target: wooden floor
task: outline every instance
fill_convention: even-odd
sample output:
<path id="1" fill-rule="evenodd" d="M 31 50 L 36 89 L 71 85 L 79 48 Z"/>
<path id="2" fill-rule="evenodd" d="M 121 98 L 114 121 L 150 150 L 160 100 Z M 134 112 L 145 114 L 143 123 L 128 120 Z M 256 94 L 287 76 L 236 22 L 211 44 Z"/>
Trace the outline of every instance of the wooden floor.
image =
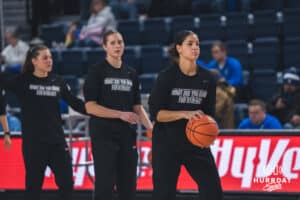
<path id="1" fill-rule="evenodd" d="M 225 197 L 224 200 L 300 200 L 300 193 L 298 194 L 280 194 L 268 193 L 264 194 L 252 193 L 225 193 Z M 23 200 L 23 191 L 0 191 L 0 200 Z M 92 200 L 93 191 L 75 191 L 73 200 Z M 199 200 L 196 194 L 180 193 L 178 193 L 176 200 Z M 56 200 L 56 195 L 54 191 L 43 191 L 42 195 L 41 196 L 41 200 Z M 137 195 L 137 199 L 135 200 L 152 200 L 151 197 L 151 192 L 138 192 Z M 117 197 L 116 199 L 113 200 L 117 200 Z"/>

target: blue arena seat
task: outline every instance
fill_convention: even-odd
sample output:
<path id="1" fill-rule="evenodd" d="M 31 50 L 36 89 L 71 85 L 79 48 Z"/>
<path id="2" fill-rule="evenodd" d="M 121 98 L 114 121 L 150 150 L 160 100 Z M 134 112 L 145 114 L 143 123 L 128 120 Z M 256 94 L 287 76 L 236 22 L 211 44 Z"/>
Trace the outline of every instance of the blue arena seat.
<path id="1" fill-rule="evenodd" d="M 140 60 L 139 60 L 137 51 L 138 51 L 136 47 L 134 46 L 129 46 L 125 48 L 123 58 L 122 56 L 122 60 L 125 61 L 123 62 L 136 70 L 137 74 L 139 74 L 141 73 Z"/>
<path id="2" fill-rule="evenodd" d="M 174 35 L 178 32 L 182 30 L 195 30 L 195 18 L 192 16 L 174 16 L 173 18 L 172 16 L 170 23 L 171 39 L 173 42 Z"/>
<path id="3" fill-rule="evenodd" d="M 52 72 L 56 73 L 60 73 L 61 65 L 62 65 L 60 51 L 55 49 L 50 49 L 53 61 L 53 67 Z"/>
<path id="4" fill-rule="evenodd" d="M 164 61 L 163 56 L 163 50 L 161 46 L 157 45 L 149 45 L 145 46 L 142 46 L 141 49 L 141 54 L 140 56 L 142 73 L 156 73 L 160 72 L 163 68 Z"/>
<path id="5" fill-rule="evenodd" d="M 166 18 L 152 18 L 148 19 L 143 22 L 143 28 L 141 40 L 142 44 L 159 44 L 163 45 L 164 44 L 168 44 L 169 40 L 169 36 L 170 36 L 168 27 L 167 26 Z"/>
<path id="6" fill-rule="evenodd" d="M 99 62 L 103 59 L 105 58 L 105 51 L 101 48 L 89 48 L 91 49 L 87 49 L 85 50 L 86 60 L 86 66 L 84 70 L 86 72 L 88 67 Z"/>
<path id="7" fill-rule="evenodd" d="M 63 75 L 74 75 L 78 77 L 81 77 L 83 74 L 84 56 L 83 50 L 79 49 L 81 48 L 76 49 L 74 48 L 75 49 L 63 50 L 61 53 L 62 62 L 62 66 L 60 72 Z"/>
<path id="8" fill-rule="evenodd" d="M 265 101 L 269 101 L 272 96 L 274 95 L 277 90 L 277 76 L 275 70 L 269 69 L 260 69 L 258 70 L 253 70 L 253 71 L 250 76 L 250 81 L 249 81 L 251 92 L 251 97 L 261 99 Z"/>
<path id="9" fill-rule="evenodd" d="M 154 84 L 157 77 L 157 74 L 144 74 L 140 76 L 139 79 L 141 87 L 141 93 L 143 94 L 147 94 L 151 92 L 151 88 L 152 89 Z"/>
<path id="10" fill-rule="evenodd" d="M 196 33 L 198 34 L 200 41 L 207 40 L 215 40 L 224 39 L 224 28 L 222 28 L 221 24 L 220 15 L 204 15 L 206 16 L 201 16 L 200 19 L 199 27 L 197 28 L 196 29 Z"/>
<path id="11" fill-rule="evenodd" d="M 300 36 L 300 28 L 299 24 L 300 18 L 300 9 L 286 9 L 284 12 L 284 34 L 285 38 L 298 37 Z"/>
<path id="12" fill-rule="evenodd" d="M 262 11 L 254 12 L 253 15 L 253 22 L 250 26 L 250 30 L 252 37 L 252 39 L 259 38 L 263 38 L 274 37 L 272 38 L 278 37 L 279 33 L 279 28 L 278 17 L 276 16 L 276 12 L 271 10 L 272 11 Z"/>
<path id="13" fill-rule="evenodd" d="M 253 53 L 250 54 L 250 64 L 253 69 L 263 68 L 276 69 L 277 69 L 278 65 L 279 44 L 277 39 L 258 39 L 254 41 L 253 46 Z"/>
<path id="14" fill-rule="evenodd" d="M 248 18 L 247 14 L 243 13 L 235 13 L 231 14 L 228 14 L 226 17 L 226 21 L 225 32 L 226 34 L 225 39 L 228 40 L 248 40 L 249 36 L 249 29 Z"/>
<path id="15" fill-rule="evenodd" d="M 211 0 L 193 0 L 192 3 L 192 14 L 196 16 L 200 15 L 201 14 L 206 14 L 213 13 L 215 4 L 215 2 L 213 2 L 213 4 Z"/>
<path id="16" fill-rule="evenodd" d="M 300 8 L 300 1 L 298 0 L 285 0 L 285 6 L 284 4 L 285 8 Z"/>
<path id="17" fill-rule="evenodd" d="M 289 39 L 286 39 L 284 45 L 284 54 L 285 66 L 286 68 L 292 66 L 300 66 L 300 58 L 299 54 L 300 50 L 300 38 L 293 38 Z"/>
<path id="18" fill-rule="evenodd" d="M 52 46 L 52 42 L 64 42 L 65 38 L 65 31 L 64 33 L 65 28 L 64 25 L 60 24 L 52 24 L 50 25 L 42 25 L 40 28 L 40 33 L 41 37 L 45 42 L 46 45 L 50 47 Z"/>
<path id="19" fill-rule="evenodd" d="M 249 59 L 248 48 L 248 44 L 246 41 L 242 41 L 238 40 L 237 41 L 234 40 L 226 42 L 228 50 L 228 55 L 234 57 L 238 59 L 242 65 L 244 71 L 249 69 Z"/>
<path id="20" fill-rule="evenodd" d="M 255 8 L 258 10 L 281 10 L 283 7 L 283 1 L 281 0 L 260 0 L 257 4 L 257 6 Z"/>
<path id="21" fill-rule="evenodd" d="M 20 108 L 20 103 L 16 95 L 8 90 L 5 93 L 5 95 L 6 101 L 10 108 L 13 110 Z"/>
<path id="22" fill-rule="evenodd" d="M 214 41 L 200 41 L 200 54 L 199 59 L 200 59 L 206 63 L 210 62 L 212 59 L 211 53 L 211 49 L 213 42 Z"/>
<path id="23" fill-rule="evenodd" d="M 137 20 L 120 20 L 118 23 L 118 29 L 123 36 L 125 43 L 125 44 L 129 45 L 133 45 L 140 44 L 141 39 L 140 36 L 140 22 Z"/>

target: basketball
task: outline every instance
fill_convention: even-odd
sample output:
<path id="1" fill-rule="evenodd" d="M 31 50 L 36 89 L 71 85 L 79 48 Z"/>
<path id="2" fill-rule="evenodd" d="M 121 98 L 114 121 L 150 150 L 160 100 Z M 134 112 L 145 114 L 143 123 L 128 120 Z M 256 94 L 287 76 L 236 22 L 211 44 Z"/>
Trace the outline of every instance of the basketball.
<path id="1" fill-rule="evenodd" d="M 193 119 L 189 120 L 186 126 L 186 135 L 189 141 L 194 145 L 200 147 L 207 147 L 211 145 L 214 141 L 219 133 L 218 125 L 214 119 L 208 115 L 204 115 L 204 116 L 198 119 Z"/>

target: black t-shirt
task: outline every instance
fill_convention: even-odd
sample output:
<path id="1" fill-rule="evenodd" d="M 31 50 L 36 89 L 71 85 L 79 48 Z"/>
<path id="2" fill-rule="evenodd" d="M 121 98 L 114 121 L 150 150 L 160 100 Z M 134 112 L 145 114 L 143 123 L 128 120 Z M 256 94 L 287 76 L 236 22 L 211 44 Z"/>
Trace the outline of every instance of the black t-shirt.
<path id="1" fill-rule="evenodd" d="M 199 67 L 197 69 L 197 74 L 193 76 L 184 75 L 181 71 L 178 66 L 173 66 L 168 68 L 160 73 L 151 93 L 149 100 L 149 106 L 151 117 L 156 120 L 157 114 L 160 110 L 169 110 L 173 111 L 188 110 L 188 111 L 201 110 L 206 114 L 213 116 L 215 112 L 216 92 L 216 84 L 213 75 L 206 69 Z M 156 121 L 153 131 L 154 137 L 167 136 L 160 138 L 165 138 L 165 142 L 175 145 L 180 146 L 190 145 L 185 135 L 185 127 L 188 120 L 182 119 L 174 121 L 162 123 Z"/>
<path id="2" fill-rule="evenodd" d="M 133 112 L 133 106 L 141 103 L 138 78 L 136 73 L 133 69 L 122 64 L 121 68 L 115 68 L 109 64 L 105 59 L 99 63 L 90 67 L 87 78 L 86 77 L 84 88 L 84 94 L 86 102 L 91 101 L 95 101 L 100 105 L 108 108 L 122 111 Z M 123 121 L 119 119 L 113 119 L 97 117 L 92 115 L 90 121 L 90 131 L 92 136 L 99 135 L 107 137 L 116 136 L 129 129 L 127 128 L 133 129 L 134 127 L 128 123 Z"/>
<path id="3" fill-rule="evenodd" d="M 60 111 L 59 99 L 62 99 L 74 109 L 79 112 L 86 113 L 85 110 L 84 102 L 71 94 L 70 89 L 65 82 L 60 76 L 53 74 L 49 74 L 48 77 L 42 78 L 37 77 L 30 73 L 23 73 L 7 80 L 0 73 L 0 84 L 5 90 L 9 90 L 15 93 L 19 101 L 21 109 L 21 116 L 23 140 L 40 141 L 51 143 L 57 143 L 64 142 L 64 136 L 62 126 L 62 121 Z"/>

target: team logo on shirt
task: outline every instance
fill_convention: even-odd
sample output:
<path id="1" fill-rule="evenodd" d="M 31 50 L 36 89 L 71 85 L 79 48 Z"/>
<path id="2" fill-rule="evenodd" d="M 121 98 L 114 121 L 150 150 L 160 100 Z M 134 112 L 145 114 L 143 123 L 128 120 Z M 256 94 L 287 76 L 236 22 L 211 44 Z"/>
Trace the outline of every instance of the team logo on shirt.
<path id="1" fill-rule="evenodd" d="M 111 90 L 114 91 L 121 91 L 130 92 L 133 85 L 132 80 L 123 78 L 105 78 L 104 81 L 104 85 L 111 85 Z"/>
<path id="2" fill-rule="evenodd" d="M 57 95 L 60 91 L 60 87 L 53 85 L 47 86 L 43 85 L 39 85 L 31 84 L 29 86 L 29 90 L 35 91 L 35 94 L 38 96 L 45 96 L 56 97 Z"/>
<path id="3" fill-rule="evenodd" d="M 171 93 L 172 96 L 177 96 L 178 98 L 178 103 L 183 104 L 201 104 L 204 97 L 205 98 L 207 95 L 207 90 L 199 89 L 190 89 L 178 88 L 174 88 Z"/>

